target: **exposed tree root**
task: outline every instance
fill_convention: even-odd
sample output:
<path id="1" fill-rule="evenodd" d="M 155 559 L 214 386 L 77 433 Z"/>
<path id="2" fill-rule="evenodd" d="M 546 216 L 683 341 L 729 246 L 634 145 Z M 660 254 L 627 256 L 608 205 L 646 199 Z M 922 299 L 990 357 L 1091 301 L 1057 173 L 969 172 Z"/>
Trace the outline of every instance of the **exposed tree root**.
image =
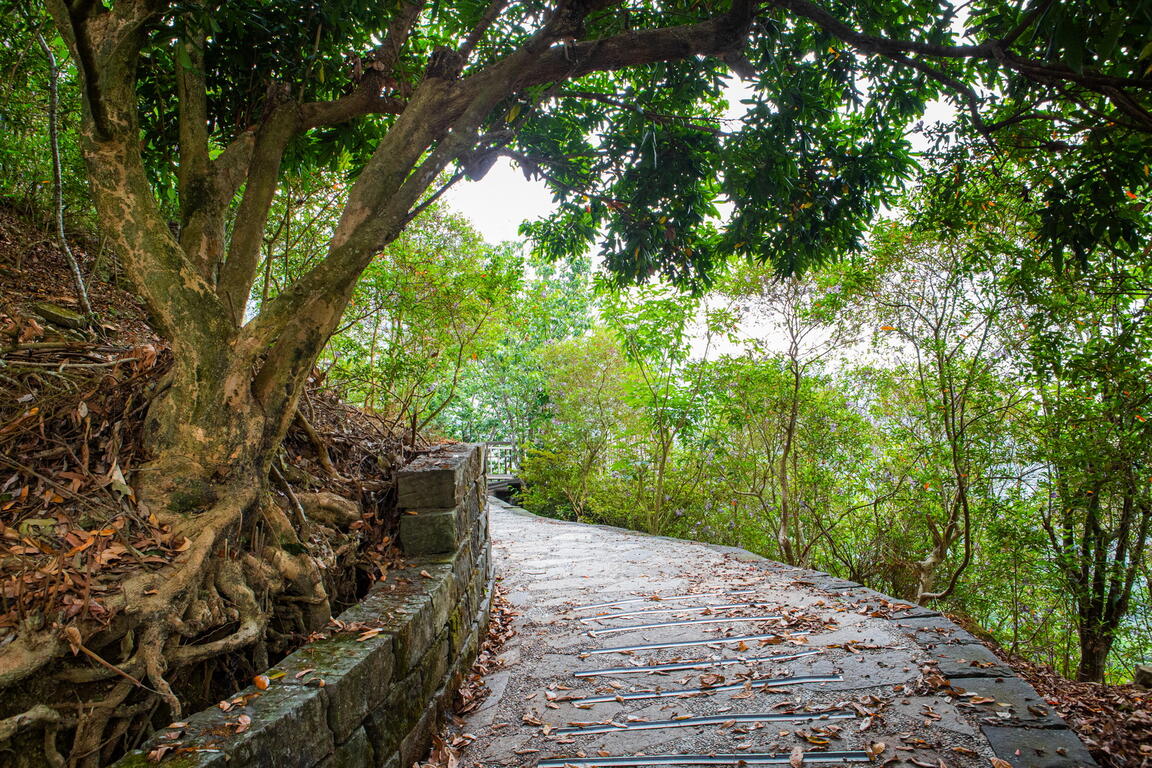
<path id="1" fill-rule="evenodd" d="M 53 709 L 43 704 L 38 704 L 25 712 L 0 720 L 0 742 L 7 740 L 23 729 L 31 726 L 47 724 L 57 724 L 62 720 L 61 715 Z"/>
<path id="2" fill-rule="evenodd" d="M 33 674 L 62 654 L 66 646 L 57 631 L 34 631 L 29 628 L 21 632 L 14 641 L 5 647 L 0 655 L 0 690 L 15 684 Z"/>
<path id="3" fill-rule="evenodd" d="M 295 414 L 295 419 L 308 438 L 316 452 L 318 462 L 328 475 L 339 482 L 348 482 L 347 478 L 342 477 L 333 464 L 330 457 L 327 446 L 310 422 L 305 416 L 302 410 L 298 407 Z"/>
<path id="4" fill-rule="evenodd" d="M 135 369 L 127 350 L 100 350 L 110 360 L 122 358 L 121 389 L 111 387 L 110 368 L 84 369 L 85 378 L 54 381 L 50 406 L 43 377 L 57 374 L 51 367 L 29 368 L 28 385 L 38 387 L 42 418 L 21 420 L 22 410 L 0 411 L 0 426 L 16 424 L 0 437 L 1 456 L 20 461 L 19 482 L 30 487 L 29 497 L 59 494 L 66 500 L 17 507 L 0 520 L 0 574 L 44 572 L 53 577 L 36 585 L 40 591 L 0 605 L 20 618 L 16 631 L 0 628 L 0 751 L 41 753 L 48 765 L 84 768 L 106 764 L 182 713 L 206 706 L 242 686 L 328 621 L 335 607 L 348 604 L 396 555 L 388 546 L 396 530 L 390 466 L 403 452 L 376 424 L 325 395 L 318 395 L 310 417 L 319 421 L 297 420 L 290 442 L 297 464 L 264 478 L 259 470 L 231 465 L 228 472 L 209 471 L 194 504 L 170 505 L 163 498 L 181 491 L 180 475 L 196 469 L 180 456 L 139 467 L 139 425 L 147 404 L 133 389 L 159 383 L 155 369 Z M 306 469 L 310 460 L 334 478 L 329 489 L 356 500 L 366 515 L 353 529 L 305 519 L 289 477 L 299 488 L 313 479 Z M 81 359 L 95 347 L 69 344 L 34 350 L 36 361 Z M 57 525 L 27 539 L 45 544 L 34 551 L 16 528 L 25 520 L 56 515 Z M 79 492 L 71 492 L 59 472 L 89 478 Z M 126 477 L 139 481 L 130 499 L 127 487 L 107 484 L 111 465 L 116 484 Z M 111 391 L 120 408 L 112 410 L 92 393 Z M 58 593 L 83 606 L 68 615 Z M 100 558 L 115 550 L 116 561 Z"/>
<path id="5" fill-rule="evenodd" d="M 67 724 L 76 726 L 67 764 L 81 768 L 98 767 L 110 740 L 121 741 L 133 725 L 122 713 L 129 696 L 138 699 L 136 709 L 150 708 L 158 698 L 167 717 L 178 718 L 185 708 L 169 679 L 172 674 L 218 657 L 262 644 L 272 615 L 271 604 L 279 597 L 295 601 L 300 618 L 298 629 L 302 634 L 320 628 L 332 614 L 319 563 L 304 551 L 299 533 L 282 509 L 258 489 L 221 494 L 218 506 L 192 518 L 176 521 L 191 543 L 178 559 L 162 571 L 140 573 L 125 583 L 121 597 L 108 601 L 122 619 L 118 632 L 123 659 L 98 666 L 68 666 L 56 678 L 69 683 L 104 686 L 102 697 L 82 706 Z M 28 677 L 64 653 L 69 644 L 87 651 L 83 643 L 98 637 L 105 653 L 112 646 L 107 627 L 88 625 L 85 637 L 71 624 L 67 629 L 25 633 L 0 652 L 1 682 L 10 684 Z M 64 721 L 54 709 L 40 705 L 0 722 L 0 743 L 28 728 L 54 726 L 45 732 L 48 760 L 54 761 L 56 730 Z M 264 542 L 255 553 L 236 546 L 247 509 L 255 507 L 260 536 L 249 527 L 250 539 Z M 196 639 L 228 625 L 235 626 L 229 634 L 200 642 Z"/>

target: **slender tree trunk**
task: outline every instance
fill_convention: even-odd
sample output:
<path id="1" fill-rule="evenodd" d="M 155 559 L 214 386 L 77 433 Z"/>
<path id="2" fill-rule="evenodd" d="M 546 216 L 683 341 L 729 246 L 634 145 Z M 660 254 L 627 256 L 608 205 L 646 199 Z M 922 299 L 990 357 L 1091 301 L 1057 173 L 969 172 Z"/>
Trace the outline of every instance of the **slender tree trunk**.
<path id="1" fill-rule="evenodd" d="M 58 239 L 69 264 L 81 309 L 90 323 L 94 320 L 94 314 L 85 283 L 78 261 L 67 240 L 64 223 L 64 215 L 62 165 L 59 143 L 59 121 L 58 116 L 59 94 L 58 84 L 60 72 L 55 55 L 42 34 L 36 32 L 36 39 L 48 62 L 49 76 L 49 134 L 53 173 L 54 213 Z"/>
<path id="2" fill-rule="evenodd" d="M 789 532 L 792 526 L 792 497 L 790 463 L 798 420 L 801 379 L 801 372 L 797 361 L 793 359 L 790 365 L 793 381 L 788 417 L 784 431 L 784 440 L 779 464 L 778 479 L 780 487 L 780 514 L 777 532 L 777 541 L 780 548 L 782 560 L 795 566 L 795 549 Z"/>
<path id="3" fill-rule="evenodd" d="M 370 343 L 370 351 L 368 364 L 369 374 L 369 378 L 368 391 L 365 400 L 365 408 L 368 410 L 373 410 L 375 406 L 375 401 L 377 386 L 377 381 L 374 373 L 377 354 L 377 347 L 378 335 L 381 323 L 380 320 L 380 312 L 374 316 L 373 323 L 373 328 Z"/>
<path id="4" fill-rule="evenodd" d="M 1080 681 L 1097 682 L 1104 682 L 1105 676 L 1107 659 L 1114 641 L 1114 631 L 1104 627 L 1081 627 L 1079 643 L 1080 659 L 1075 678 Z"/>

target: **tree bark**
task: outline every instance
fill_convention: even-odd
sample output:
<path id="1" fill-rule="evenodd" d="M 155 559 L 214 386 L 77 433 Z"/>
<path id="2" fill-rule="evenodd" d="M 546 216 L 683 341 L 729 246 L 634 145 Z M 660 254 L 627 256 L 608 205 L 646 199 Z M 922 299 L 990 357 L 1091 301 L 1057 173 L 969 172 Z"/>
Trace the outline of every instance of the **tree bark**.
<path id="1" fill-rule="evenodd" d="M 1095 682 L 1104 682 L 1107 658 L 1111 650 L 1114 638 L 1114 631 L 1109 631 L 1102 627 L 1088 626 L 1081 626 L 1079 643 L 1080 651 L 1080 660 L 1077 668 L 1076 679 L 1080 681 Z"/>

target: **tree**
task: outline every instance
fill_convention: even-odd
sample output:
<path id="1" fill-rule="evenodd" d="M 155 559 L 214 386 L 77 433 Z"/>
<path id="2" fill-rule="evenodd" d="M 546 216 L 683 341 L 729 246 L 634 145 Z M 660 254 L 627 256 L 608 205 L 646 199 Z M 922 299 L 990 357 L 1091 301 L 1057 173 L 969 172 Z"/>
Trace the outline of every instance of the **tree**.
<path id="1" fill-rule="evenodd" d="M 821 373 L 815 360 L 810 358 L 796 379 L 797 351 L 790 338 L 786 353 L 725 356 L 707 365 L 710 426 L 693 447 L 713 456 L 708 472 L 719 484 L 715 497 L 725 499 L 733 520 L 728 527 L 743 533 L 734 543 L 807 568 L 820 560 L 837 560 L 851 544 L 862 523 L 855 515 L 863 506 L 854 504 L 870 471 L 872 449 L 865 420 L 850 405 L 834 379 Z"/>
<path id="2" fill-rule="evenodd" d="M 964 81 L 982 73 L 1056 89 L 1070 83 L 1106 126 L 1114 113 L 1143 109 L 1147 86 L 1131 53 L 1142 31 L 1120 24 L 1123 45 L 1081 67 L 1062 63 L 1067 44 L 1047 51 L 1041 24 L 1052 3 L 1040 0 L 1024 9 L 995 0 L 979 4 L 979 44 L 952 44 L 953 7 L 882 0 L 826 9 L 803 0 L 691 4 L 654 2 L 625 7 L 607 2 L 425 4 L 406 0 L 389 7 L 357 0 L 300 3 L 49 0 L 48 7 L 77 65 L 83 99 L 82 145 L 96 209 L 133 285 L 173 349 L 174 367 L 147 414 L 145 438 L 152 460 L 132 478 L 141 507 L 191 542 L 163 579 L 131 578 L 110 608 L 124 612 L 123 632 L 141 629 L 120 667 L 144 675 L 178 712 L 165 677 L 169 665 L 249 642 L 243 633 L 198 647 L 168 642 L 199 585 L 220 565 L 215 548 L 258 499 L 314 361 L 341 320 L 361 272 L 440 192 L 436 179 L 478 178 L 502 152 L 549 180 L 562 201 L 560 218 L 532 229 L 553 253 L 580 250 L 603 229 L 611 268 L 626 278 L 662 273 L 682 283 L 703 282 L 711 267 L 735 251 L 791 269 L 856 246 L 863 225 L 913 167 L 902 134 L 940 84 L 965 95 Z M 273 200 L 283 172 L 332 162 L 351 156 L 354 177 L 324 257 L 250 318 L 245 317 Z M 66 649 L 62 633 L 26 631 L 0 653 L 0 685 L 22 680 Z M 754 78 L 758 96 L 739 132 L 717 129 L 722 83 L 730 68 Z M 736 207 L 725 227 L 716 226 L 713 202 L 723 193 Z M 1107 13 L 1086 9 L 1082 21 L 1096 30 Z"/>
<path id="3" fill-rule="evenodd" d="M 656 535 L 664 533 L 672 511 L 669 504 L 669 480 L 675 465 L 674 453 L 699 416 L 702 403 L 702 378 L 688 369 L 690 350 L 690 330 L 697 313 L 697 303 L 679 292 L 662 286 L 649 286 L 630 292 L 615 292 L 606 297 L 604 309 L 607 324 L 615 334 L 632 369 L 626 388 L 629 402 L 642 416 L 642 426 L 636 439 L 637 449 L 635 502 L 643 511 L 643 529 Z"/>
<path id="4" fill-rule="evenodd" d="M 387 415 L 396 427 L 407 427 L 410 443 L 453 402 L 466 363 L 497 344 L 504 313 L 519 285 L 522 265 L 510 246 L 488 246 L 463 218 L 431 206 L 363 272 L 354 294 L 344 328 L 335 336 L 326 353 L 333 357 L 328 375 L 340 384 L 346 399 Z"/>
<path id="5" fill-rule="evenodd" d="M 627 445 L 638 416 L 627 404 L 625 387 L 630 364 L 616 338 L 605 328 L 598 326 L 582 337 L 561 341 L 539 351 L 540 361 L 546 381 L 547 414 L 535 444 L 529 448 L 521 475 L 526 484 L 525 504 L 580 521 L 614 519 L 607 509 L 599 508 L 592 496 L 609 482 L 608 469 L 621 453 L 621 445 Z"/>
<path id="6" fill-rule="evenodd" d="M 524 459 L 524 450 L 547 418 L 547 397 L 543 367 L 550 345 L 581 334 L 589 328 L 594 299 L 587 259 L 573 259 L 558 263 L 548 263 L 529 257 L 524 279 L 496 331 L 500 337 L 486 352 L 468 363 L 460 378 L 459 395 L 437 419 L 437 425 L 452 435 L 468 441 L 510 441 L 513 445 L 517 460 Z"/>
<path id="7" fill-rule="evenodd" d="M 1030 423 L 1037 458 L 1045 468 L 1042 488 L 1048 492 L 1038 514 L 1056 564 L 1075 603 L 1080 652 L 1077 679 L 1103 681 L 1109 655 L 1131 607 L 1152 542 L 1152 427 L 1152 370 L 1152 317 L 1147 268 L 1142 259 L 1114 260 L 1107 271 L 1072 281 L 1047 273 L 1032 274 L 1019 285 L 1031 310 L 1029 339 L 1023 363 L 1036 392 Z"/>
<path id="8" fill-rule="evenodd" d="M 845 324 L 836 324 L 836 300 L 840 287 L 834 274 L 826 275 L 823 280 L 784 278 L 763 269 L 735 271 L 724 283 L 722 291 L 750 303 L 744 306 L 771 328 L 764 338 L 750 340 L 750 345 L 761 354 L 775 342 L 783 342 L 782 356 L 785 361 L 790 382 L 782 434 L 782 443 L 776 467 L 776 477 L 779 489 L 777 527 L 777 540 L 783 561 L 797 565 L 805 564 L 798 551 L 805 546 L 796 537 L 800 508 L 791 486 L 797 465 L 794 448 L 800 428 L 801 392 L 805 378 L 831 356 L 851 344 L 851 333 Z"/>
<path id="9" fill-rule="evenodd" d="M 878 271 L 869 302 L 877 337 L 898 359 L 884 397 L 886 410 L 895 414 L 886 425 L 907 469 L 914 495 L 918 521 L 927 533 L 922 554 L 911 566 L 916 582 L 913 598 L 920 602 L 951 595 L 973 558 L 974 529 L 991 498 L 989 474 L 1004 462 L 996 450 L 1010 441 L 999 427 L 1021 398 L 999 384 L 1008 374 L 998 321 L 1007 309 L 996 266 L 974 259 L 966 241 L 945 241 L 930 235 L 915 236 L 897 223 L 880 227 L 873 250 L 877 261 L 889 263 Z M 963 550 L 942 578 L 940 573 L 957 545 Z"/>
<path id="10" fill-rule="evenodd" d="M 952 192 L 953 209 L 968 211 L 964 230 L 969 263 L 999 262 L 1000 290 L 1009 299 L 1016 333 L 1006 337 L 1017 380 L 1028 397 L 1020 410 L 1020 426 L 1012 438 L 1032 468 L 1029 483 L 1033 526 L 1043 532 L 1053 570 L 1061 573 L 1079 639 L 1077 678 L 1104 680 L 1112 647 L 1127 623 L 1152 538 L 1152 506 L 1148 504 L 1149 429 L 1147 421 L 1150 314 L 1146 243 L 1152 227 L 1140 185 L 1122 189 L 1123 201 L 1109 218 L 1098 211 L 1069 226 L 1071 259 L 1028 259 L 1053 224 L 1051 208 L 1037 209 L 1031 189 L 1066 192 L 1070 183 L 1084 184 L 1083 195 L 1103 195 L 1094 176 L 1115 182 L 1100 166 L 1094 172 L 1075 156 L 1040 169 L 1034 162 L 1010 158 L 998 160 L 995 179 L 979 173 Z M 1137 163 L 1136 177 L 1147 177 L 1143 164 Z"/>

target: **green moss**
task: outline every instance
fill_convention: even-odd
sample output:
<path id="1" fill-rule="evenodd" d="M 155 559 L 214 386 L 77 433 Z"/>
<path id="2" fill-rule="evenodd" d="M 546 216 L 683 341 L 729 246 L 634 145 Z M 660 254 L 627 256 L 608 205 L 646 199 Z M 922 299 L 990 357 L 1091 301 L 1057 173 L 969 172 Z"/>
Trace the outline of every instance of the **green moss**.
<path id="1" fill-rule="evenodd" d="M 172 492 L 168 506 L 172 512 L 183 514 L 189 513 L 212 506 L 216 499 L 216 495 L 209 484 L 205 483 L 196 486 Z"/>
<path id="2" fill-rule="evenodd" d="M 195 768 L 201 764 L 199 757 L 193 754 L 187 754 L 174 755 L 163 760 L 159 763 L 148 760 L 146 751 L 135 751 L 127 754 L 115 763 L 115 768 L 155 768 L 159 766 L 163 768 Z"/>

